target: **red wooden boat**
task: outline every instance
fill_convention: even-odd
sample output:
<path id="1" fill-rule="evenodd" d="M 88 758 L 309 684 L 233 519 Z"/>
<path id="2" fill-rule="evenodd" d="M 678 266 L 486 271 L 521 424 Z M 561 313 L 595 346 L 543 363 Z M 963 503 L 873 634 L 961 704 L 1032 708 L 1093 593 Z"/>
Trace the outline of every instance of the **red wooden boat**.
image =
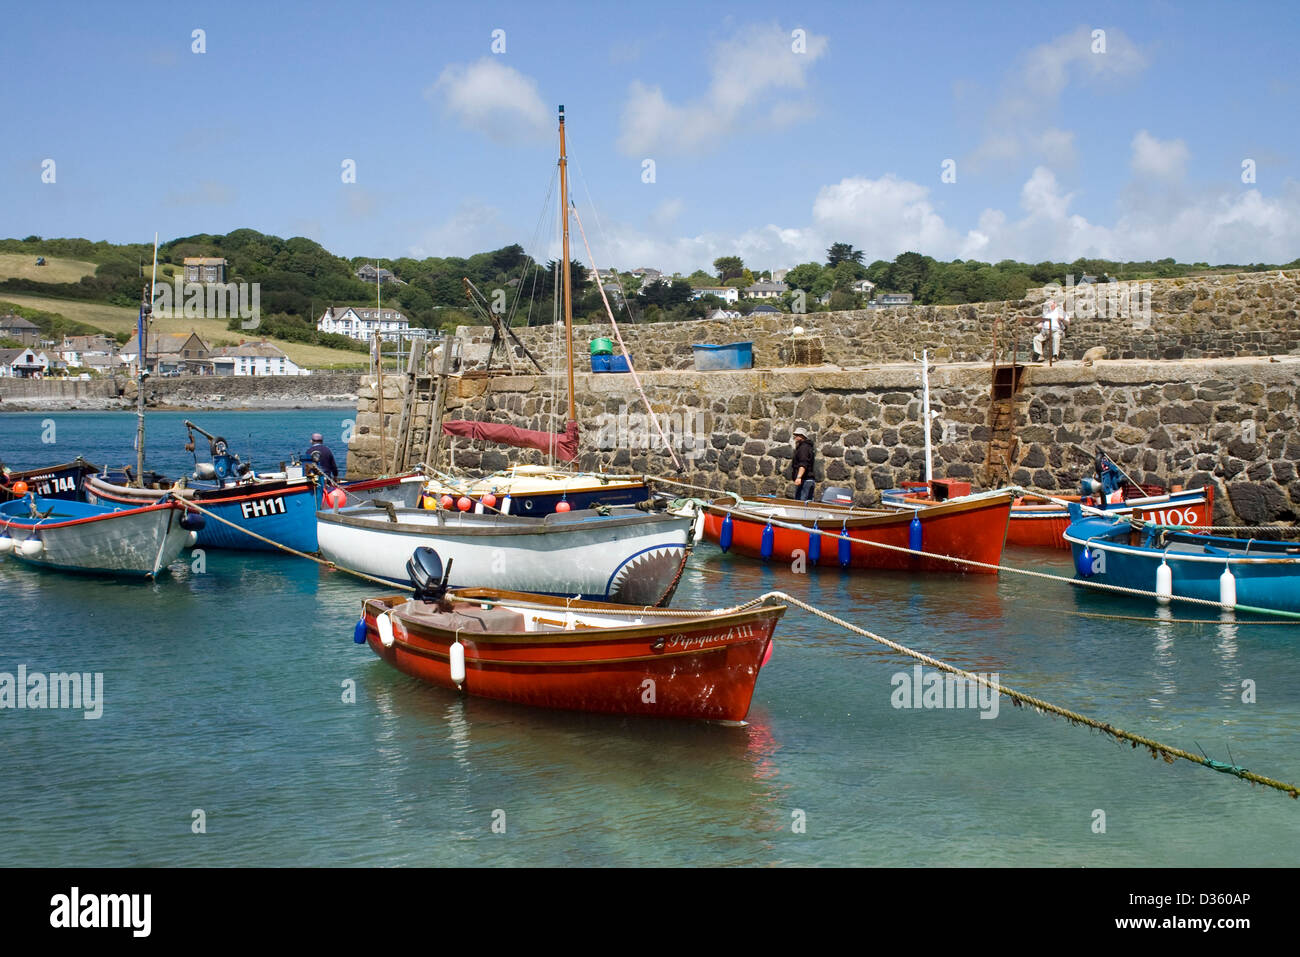
<path id="1" fill-rule="evenodd" d="M 1206 486 L 1195 490 L 1177 490 L 1163 494 L 1133 496 L 1120 502 L 1107 504 L 1095 497 L 1082 498 L 1078 495 L 1053 496 L 1068 502 L 1081 502 L 1122 518 L 1134 517 L 1167 525 L 1212 525 L 1214 486 Z M 1013 503 L 1007 541 L 1013 545 L 1053 547 L 1067 550 L 1070 546 L 1063 536 L 1070 523 L 1067 505 L 1032 495 L 1017 498 Z"/>
<path id="2" fill-rule="evenodd" d="M 1013 494 L 996 491 L 904 511 L 859 508 L 774 498 L 737 503 L 731 499 L 718 499 L 705 509 L 704 533 L 709 540 L 745 556 L 789 564 L 801 557 L 811 566 L 936 572 L 968 571 L 994 574 L 994 570 L 934 558 L 920 557 L 867 544 L 873 542 L 996 565 L 1001 559 Z M 847 542 L 812 533 L 814 528 L 848 538 Z M 919 522 L 919 536 L 912 522 Z"/>
<path id="3" fill-rule="evenodd" d="M 427 682 L 482 697 L 547 708 L 616 714 L 740 721 L 747 715 L 758 673 L 768 653 L 775 625 L 787 609 L 782 605 L 762 605 L 740 611 L 666 612 L 639 606 L 590 602 L 485 588 L 460 589 L 446 595 L 417 586 L 416 597 L 394 596 L 366 600 L 354 637 L 398 670 Z"/>
<path id="4" fill-rule="evenodd" d="M 1123 500 L 1107 503 L 1102 495 L 1083 497 L 1077 494 L 1064 494 L 1052 496 L 1059 501 L 1032 494 L 1016 497 L 1012 504 L 1006 542 L 1012 545 L 1069 549 L 1063 536 L 1070 523 L 1067 502 L 1077 502 L 1123 518 L 1133 517 L 1165 525 L 1206 526 L 1212 525 L 1214 486 L 1185 490 L 1175 486 L 1173 491 L 1166 492 L 1160 487 L 1126 485 Z M 904 483 L 902 495 L 890 495 L 885 498 L 888 507 L 899 509 L 927 508 L 936 502 L 925 483 Z"/>

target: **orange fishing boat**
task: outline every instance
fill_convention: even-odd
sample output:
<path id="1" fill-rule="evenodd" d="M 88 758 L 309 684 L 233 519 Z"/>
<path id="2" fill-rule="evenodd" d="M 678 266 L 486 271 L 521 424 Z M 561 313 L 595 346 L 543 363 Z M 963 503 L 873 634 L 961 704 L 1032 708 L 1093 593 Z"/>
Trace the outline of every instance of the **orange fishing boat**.
<path id="1" fill-rule="evenodd" d="M 367 599 L 353 636 L 399 671 L 429 683 L 481 697 L 546 708 L 658 717 L 741 721 L 747 715 L 759 671 L 768 656 L 775 627 L 787 608 L 782 605 L 760 605 L 732 610 L 671 612 L 630 605 L 614 605 L 483 588 L 446 590 L 451 562 L 445 573 L 435 550 L 420 547 L 407 565 L 416 595 Z"/>

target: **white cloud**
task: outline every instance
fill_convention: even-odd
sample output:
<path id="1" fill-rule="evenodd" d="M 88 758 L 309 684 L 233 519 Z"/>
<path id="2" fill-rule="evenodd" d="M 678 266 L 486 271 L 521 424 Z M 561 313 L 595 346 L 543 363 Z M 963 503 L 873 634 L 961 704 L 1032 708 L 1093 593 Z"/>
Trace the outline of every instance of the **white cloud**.
<path id="1" fill-rule="evenodd" d="M 543 139 L 550 134 L 551 115 L 538 93 L 536 82 L 530 77 L 500 62 L 498 58 L 489 56 L 469 65 L 449 65 L 425 94 L 427 99 L 439 103 L 465 126 L 482 133 L 498 143 L 510 143 Z"/>
<path id="2" fill-rule="evenodd" d="M 633 81 L 624 108 L 619 146 L 628 156 L 663 155 L 717 149 L 748 120 L 764 116 L 768 123 L 787 124 L 809 117 L 811 111 L 808 107 L 773 98 L 785 91 L 804 89 L 808 69 L 827 49 L 827 38 L 807 33 L 804 52 L 794 53 L 791 32 L 775 24 L 749 26 L 715 47 L 710 54 L 710 84 L 700 98 L 677 105 L 669 101 L 659 87 Z"/>
<path id="3" fill-rule="evenodd" d="M 1187 190 L 1177 204 L 1135 188 L 1111 225 L 1096 222 L 1074 209 L 1077 194 L 1065 191 L 1049 168 L 1038 166 L 1021 187 L 1019 212 L 1013 216 L 999 209 L 985 209 L 972 229 L 947 223 L 931 201 L 929 187 L 888 175 L 875 179 L 854 177 L 823 187 L 815 197 L 806 226 L 767 225 L 732 234 L 713 232 L 685 237 L 658 236 L 615 223 L 605 229 L 608 262 L 635 262 L 686 274 L 724 255 L 739 254 L 752 269 L 775 268 L 822 260 L 830 243 L 844 240 L 864 250 L 866 262 L 912 250 L 943 260 L 958 258 L 994 262 L 1008 258 L 1030 263 L 1048 260 L 1069 262 L 1081 257 L 1126 260 L 1156 259 L 1171 256 L 1186 262 L 1290 262 L 1300 254 L 1300 184 L 1288 182 L 1278 196 L 1266 197 L 1255 188 Z"/>
<path id="4" fill-rule="evenodd" d="M 1140 130 L 1135 136 L 1132 142 L 1133 155 L 1131 161 L 1131 167 L 1136 175 L 1152 177 L 1170 182 L 1180 182 L 1185 176 L 1189 152 L 1185 143 L 1181 139 L 1162 141 L 1154 137 L 1145 130 Z"/>
<path id="5" fill-rule="evenodd" d="M 1113 82 L 1141 71 L 1147 65 L 1144 55 L 1124 33 L 1115 29 L 1106 29 L 1106 53 L 1093 53 L 1092 28 L 1082 26 L 1031 49 L 1005 78 L 1001 95 L 994 100 L 985 120 L 984 139 L 967 160 L 977 170 L 1031 155 L 1059 166 L 1074 162 L 1074 134 L 1053 127 L 1052 120 L 1061 116 L 1063 95 L 1072 82 L 1094 85 Z"/>
<path id="6" fill-rule="evenodd" d="M 467 256 L 486 250 L 496 249 L 518 241 L 514 227 L 506 222 L 499 208 L 473 201 L 465 201 L 443 222 L 425 230 L 407 252 L 413 258 Z"/>

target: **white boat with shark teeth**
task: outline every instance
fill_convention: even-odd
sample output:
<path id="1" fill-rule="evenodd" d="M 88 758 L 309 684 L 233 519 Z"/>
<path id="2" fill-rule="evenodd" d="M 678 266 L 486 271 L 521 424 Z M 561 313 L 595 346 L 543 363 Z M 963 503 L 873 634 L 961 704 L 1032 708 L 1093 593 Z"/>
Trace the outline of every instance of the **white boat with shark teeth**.
<path id="1" fill-rule="evenodd" d="M 452 587 L 477 586 L 645 606 L 668 604 L 690 551 L 692 519 L 634 508 L 583 510 L 533 517 L 362 505 L 355 507 L 317 512 L 317 534 L 321 556 L 341 566 L 401 584 L 407 581 L 406 563 L 416 548 L 425 545 L 451 561 Z"/>

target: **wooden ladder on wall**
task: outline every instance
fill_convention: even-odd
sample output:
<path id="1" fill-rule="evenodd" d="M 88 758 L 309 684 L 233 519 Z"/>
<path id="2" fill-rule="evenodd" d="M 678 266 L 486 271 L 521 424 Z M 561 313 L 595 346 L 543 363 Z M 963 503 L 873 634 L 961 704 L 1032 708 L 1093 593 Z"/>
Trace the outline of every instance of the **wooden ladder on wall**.
<path id="1" fill-rule="evenodd" d="M 1027 369 L 1018 363 L 1018 342 L 1015 333 L 1011 333 L 1011 364 L 999 364 L 999 333 L 1006 334 L 1004 320 L 1000 318 L 993 323 L 993 355 L 988 422 L 989 436 L 984 467 L 984 483 L 988 488 L 1009 484 L 1018 450 L 1017 431 L 1021 416 L 1019 396 L 1026 382 Z"/>

